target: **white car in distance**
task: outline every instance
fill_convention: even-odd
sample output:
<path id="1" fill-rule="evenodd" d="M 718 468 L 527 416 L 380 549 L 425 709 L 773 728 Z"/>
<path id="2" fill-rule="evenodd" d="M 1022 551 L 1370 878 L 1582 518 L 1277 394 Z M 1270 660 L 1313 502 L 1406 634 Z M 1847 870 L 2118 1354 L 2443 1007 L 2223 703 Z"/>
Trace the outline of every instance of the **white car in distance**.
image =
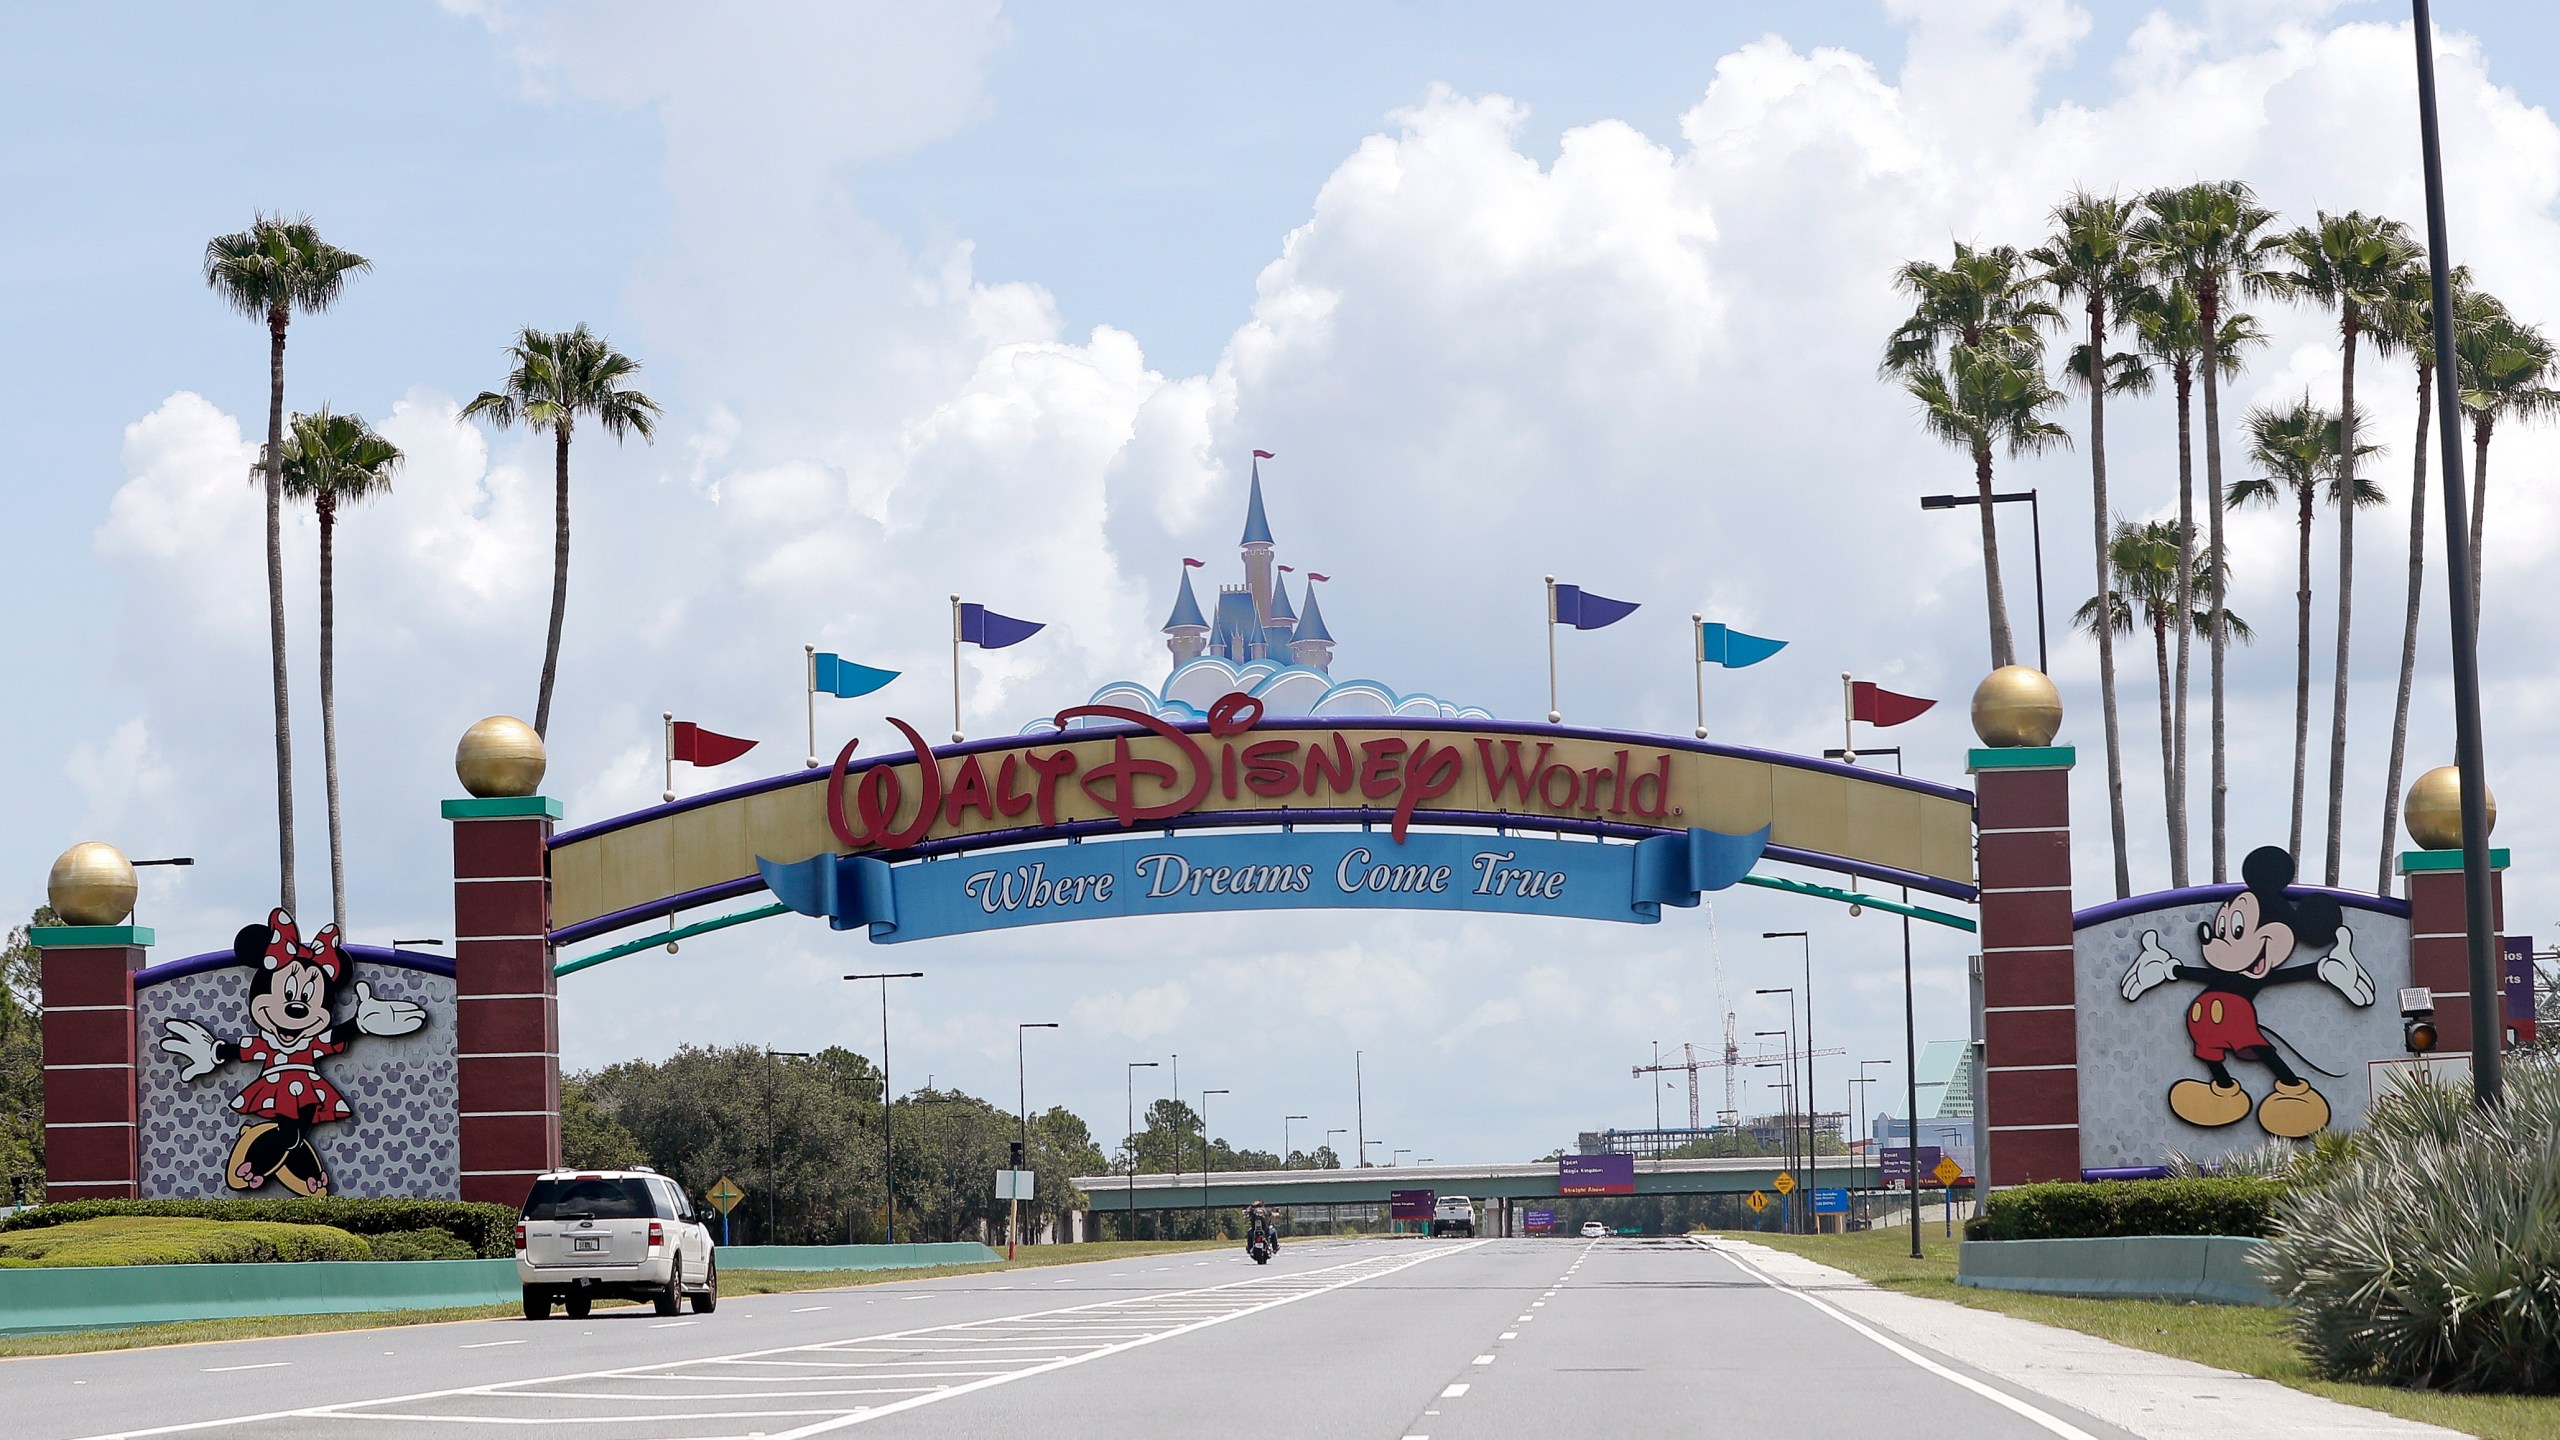
<path id="1" fill-rule="evenodd" d="M 660 1315 L 677 1315 L 688 1300 L 696 1314 L 710 1314 L 717 1305 L 717 1264 L 712 1238 L 680 1186 L 653 1171 L 633 1170 L 548 1172 L 534 1181 L 513 1236 L 526 1319 L 547 1319 L 555 1302 L 573 1319 L 586 1317 L 597 1298 L 649 1299 Z"/>
<path id="2" fill-rule="evenodd" d="M 1433 1215 L 1428 1228 L 1428 1234 L 1435 1238 L 1446 1234 L 1459 1233 L 1472 1237 L 1476 1234 L 1476 1217 L 1472 1199 L 1463 1195 L 1436 1196 Z"/>

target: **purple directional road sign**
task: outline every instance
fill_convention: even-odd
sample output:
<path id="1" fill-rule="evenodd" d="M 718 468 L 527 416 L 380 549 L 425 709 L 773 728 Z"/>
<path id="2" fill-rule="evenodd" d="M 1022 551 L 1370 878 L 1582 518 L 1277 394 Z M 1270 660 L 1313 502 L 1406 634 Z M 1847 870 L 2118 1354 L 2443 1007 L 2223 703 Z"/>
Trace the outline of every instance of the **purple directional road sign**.
<path id="1" fill-rule="evenodd" d="M 1397 1221 L 1428 1221 L 1433 1218 L 1437 1192 L 1428 1189 L 1390 1190 L 1390 1219 Z"/>
<path id="2" fill-rule="evenodd" d="M 1553 1210 L 1543 1209 L 1530 1209 L 1525 1212 L 1524 1223 L 1526 1230 L 1532 1233 L 1551 1230 L 1555 1227 L 1555 1214 Z"/>
<path id="3" fill-rule="evenodd" d="M 1622 1154 L 1564 1155 L 1559 1158 L 1558 1193 L 1563 1196 L 1617 1195 L 1634 1193 L 1634 1156 Z"/>
<path id="4" fill-rule="evenodd" d="M 1911 1151 L 1908 1147 L 1890 1148 L 1880 1151 L 1880 1183 L 1887 1185 L 1908 1185 L 1912 1172 Z M 1941 1147 L 1922 1145 L 1919 1149 L 1918 1170 L 1923 1177 L 1935 1181 L 1931 1174 L 1941 1159 Z"/>

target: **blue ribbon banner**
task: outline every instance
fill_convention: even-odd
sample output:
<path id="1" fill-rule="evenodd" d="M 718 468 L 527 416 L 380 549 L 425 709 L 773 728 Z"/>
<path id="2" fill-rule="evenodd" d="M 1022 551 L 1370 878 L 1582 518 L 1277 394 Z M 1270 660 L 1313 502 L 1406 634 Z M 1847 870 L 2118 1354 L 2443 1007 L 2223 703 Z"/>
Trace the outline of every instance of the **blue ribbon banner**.
<path id="1" fill-rule="evenodd" d="M 759 859 L 760 872 L 777 899 L 798 913 L 827 918 L 835 930 L 868 927 L 873 942 L 899 942 L 1066 921 L 1157 914 L 1287 909 L 1411 909 L 1530 915 L 1637 923 L 1656 923 L 1663 905 L 1696 906 L 1702 892 L 1728 888 L 1750 871 L 1768 841 L 1766 828 L 1741 837 L 1694 829 L 1623 844 L 1412 832 L 1401 845 L 1382 832 L 1336 831 L 1194 835 L 1043 846 L 892 864 L 872 856 L 830 854 L 791 864 Z"/>

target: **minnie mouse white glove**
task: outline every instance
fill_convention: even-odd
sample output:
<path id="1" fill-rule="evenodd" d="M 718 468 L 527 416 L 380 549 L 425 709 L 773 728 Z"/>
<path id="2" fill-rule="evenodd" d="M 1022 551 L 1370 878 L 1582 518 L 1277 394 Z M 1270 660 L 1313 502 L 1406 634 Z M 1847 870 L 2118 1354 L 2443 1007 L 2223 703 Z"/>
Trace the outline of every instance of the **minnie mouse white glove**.
<path id="1" fill-rule="evenodd" d="M 368 983 L 360 982 L 354 987 L 357 1000 L 354 1020 L 360 1033 L 376 1036 L 396 1036 L 414 1032 L 424 1024 L 425 1013 L 422 1007 L 411 1002 L 374 998 Z"/>
<path id="2" fill-rule="evenodd" d="M 2147 930 L 2142 937 L 2140 952 L 2121 980 L 2120 990 L 2123 998 L 2130 1001 L 2173 978 L 2176 961 L 2160 944 L 2158 930 Z"/>
<path id="3" fill-rule="evenodd" d="M 202 1024 L 186 1020 L 170 1020 L 164 1023 L 169 1037 L 159 1042 L 159 1048 L 179 1058 L 183 1064 L 179 1076 L 182 1081 L 192 1081 L 214 1070 L 219 1058 L 219 1042 Z"/>
<path id="4" fill-rule="evenodd" d="M 2334 949 L 2316 965 L 2318 978 L 2335 989 L 2353 1004 L 2360 1007 L 2370 1006 L 2375 998 L 2375 988 L 2370 977 L 2352 953 L 2352 933 L 2341 927 Z"/>

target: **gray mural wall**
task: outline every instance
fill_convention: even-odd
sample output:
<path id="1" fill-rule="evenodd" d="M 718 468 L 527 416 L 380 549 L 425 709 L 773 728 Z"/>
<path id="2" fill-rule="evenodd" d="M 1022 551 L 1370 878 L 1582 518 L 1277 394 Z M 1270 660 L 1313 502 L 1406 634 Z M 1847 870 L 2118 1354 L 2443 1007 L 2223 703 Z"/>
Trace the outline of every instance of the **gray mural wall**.
<path id="1" fill-rule="evenodd" d="M 414 1033 L 394 1037 L 358 1036 L 346 1052 L 319 1061 L 320 1070 L 350 1104 L 352 1119 L 318 1126 L 312 1134 L 336 1196 L 457 1198 L 459 1173 L 453 982 L 449 977 L 396 965 L 357 962 L 336 1007 L 342 1016 L 353 1008 L 353 982 L 364 981 L 377 998 L 415 1002 L 426 1010 L 426 1023 Z M 259 1073 L 255 1065 L 234 1061 L 192 1082 L 180 1080 L 181 1061 L 159 1048 L 168 1019 L 196 1020 L 221 1039 L 235 1043 L 252 1029 L 246 1012 L 250 972 L 229 965 L 151 983 L 137 992 L 140 1194 L 145 1198 L 211 1198 L 241 1195 L 293 1198 L 279 1182 L 251 1192 L 232 1191 L 224 1182 L 224 1167 L 241 1122 L 230 1101 Z"/>
<path id="2" fill-rule="evenodd" d="M 2127 1002 L 2120 993 L 2148 931 L 2179 965 L 2200 965 L 2198 927 L 2212 920 L 2228 887 L 2157 895 L 2168 904 L 2083 926 L 2074 934 L 2082 1165 L 2093 1169 L 2158 1165 L 2174 1151 L 2202 1160 L 2261 1145 L 2271 1139 L 2254 1115 L 2208 1130 L 2171 1113 L 2168 1089 L 2182 1079 L 2210 1079 L 2190 1037 L 2187 1013 L 2201 986 L 2192 979 L 2172 979 Z M 2374 897 L 2323 891 L 2340 901 L 2351 953 L 2370 977 L 2376 998 L 2361 1008 L 2331 985 L 2315 981 L 2271 987 L 2256 998 L 2259 1022 L 2290 1064 L 2330 1105 L 2333 1129 L 2360 1126 L 2372 1095 L 2369 1062 L 2395 1060 L 2404 1054 L 2395 991 L 2411 984 L 2410 930 L 2406 915 L 2375 907 Z M 2233 1057 L 2225 1064 L 2253 1102 L 2264 1101 L 2275 1083 L 2265 1066 Z M 2302 947 L 2289 964 L 2312 965 L 2337 947 Z"/>

